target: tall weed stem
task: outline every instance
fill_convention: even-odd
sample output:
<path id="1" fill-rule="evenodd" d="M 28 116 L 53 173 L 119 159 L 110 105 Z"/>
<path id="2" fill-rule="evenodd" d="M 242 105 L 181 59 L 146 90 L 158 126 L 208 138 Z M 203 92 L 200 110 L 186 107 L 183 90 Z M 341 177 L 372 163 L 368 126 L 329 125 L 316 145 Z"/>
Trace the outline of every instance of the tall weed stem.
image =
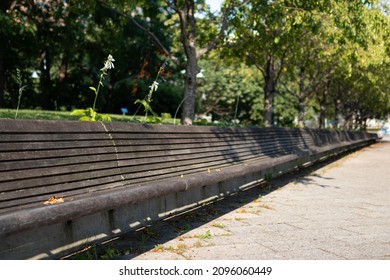
<path id="1" fill-rule="evenodd" d="M 15 115 L 15 119 L 17 119 L 19 109 L 22 96 L 23 92 L 27 86 L 25 84 L 23 87 L 22 83 L 21 72 L 19 68 L 16 69 L 17 73 L 16 80 L 18 84 L 19 88 L 18 93 L 18 102 L 16 111 Z"/>

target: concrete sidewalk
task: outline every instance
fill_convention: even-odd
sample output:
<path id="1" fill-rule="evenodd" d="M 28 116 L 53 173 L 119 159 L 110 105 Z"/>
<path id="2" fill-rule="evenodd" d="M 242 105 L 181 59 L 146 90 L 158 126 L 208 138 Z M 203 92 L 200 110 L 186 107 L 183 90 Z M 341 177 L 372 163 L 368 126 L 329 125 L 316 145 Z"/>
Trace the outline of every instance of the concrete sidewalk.
<path id="1" fill-rule="evenodd" d="M 382 141 L 320 167 L 313 167 L 295 174 L 290 174 L 272 181 L 270 186 L 257 187 L 224 200 L 171 219 L 159 222 L 148 228 L 125 236 L 107 245 L 116 247 L 121 253 L 123 259 L 147 260 L 206 259 L 267 259 L 272 260 L 295 259 L 313 260 L 374 259 L 390 259 L 390 142 Z"/>

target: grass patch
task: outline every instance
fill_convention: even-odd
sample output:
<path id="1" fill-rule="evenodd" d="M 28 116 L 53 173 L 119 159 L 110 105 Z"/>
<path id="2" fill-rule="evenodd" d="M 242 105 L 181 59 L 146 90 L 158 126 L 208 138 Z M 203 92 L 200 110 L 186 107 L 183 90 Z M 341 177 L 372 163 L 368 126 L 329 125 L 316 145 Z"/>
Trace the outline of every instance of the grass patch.
<path id="1" fill-rule="evenodd" d="M 62 111 L 54 111 L 34 110 L 19 110 L 18 113 L 18 119 L 24 119 L 45 120 L 77 120 L 77 117 L 73 116 L 70 115 L 70 112 Z M 0 118 L 10 119 L 14 119 L 15 113 L 16 115 L 16 110 L 10 109 L 0 109 Z"/>
<path id="2" fill-rule="evenodd" d="M 204 234 L 196 236 L 198 239 L 202 240 L 209 239 L 211 238 L 211 234 L 210 230 L 207 230 Z"/>
<path id="3" fill-rule="evenodd" d="M 75 116 L 70 114 L 72 112 L 64 111 L 57 111 L 35 110 L 30 110 L 24 109 L 18 111 L 18 119 L 41 120 L 59 120 L 74 121 L 78 121 L 79 116 Z M 140 123 L 144 120 L 144 116 L 132 116 L 116 114 L 109 114 L 113 122 L 119 122 Z M 0 109 L 0 119 L 15 119 L 16 110 L 12 109 Z M 168 118 L 164 120 L 163 124 L 174 124 L 174 118 Z"/>

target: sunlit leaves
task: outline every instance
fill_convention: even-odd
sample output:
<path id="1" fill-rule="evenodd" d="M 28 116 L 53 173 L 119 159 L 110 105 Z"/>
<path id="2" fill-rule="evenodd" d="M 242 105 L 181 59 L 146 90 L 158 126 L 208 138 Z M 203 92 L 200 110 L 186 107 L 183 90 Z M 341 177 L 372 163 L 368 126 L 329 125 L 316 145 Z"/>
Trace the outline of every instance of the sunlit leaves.
<path id="1" fill-rule="evenodd" d="M 82 109 L 74 109 L 71 113 L 71 115 L 80 116 L 82 116 L 78 119 L 81 121 L 98 121 L 111 122 L 111 118 L 109 115 L 105 114 L 98 114 L 93 108 L 89 107 L 90 108 Z"/>

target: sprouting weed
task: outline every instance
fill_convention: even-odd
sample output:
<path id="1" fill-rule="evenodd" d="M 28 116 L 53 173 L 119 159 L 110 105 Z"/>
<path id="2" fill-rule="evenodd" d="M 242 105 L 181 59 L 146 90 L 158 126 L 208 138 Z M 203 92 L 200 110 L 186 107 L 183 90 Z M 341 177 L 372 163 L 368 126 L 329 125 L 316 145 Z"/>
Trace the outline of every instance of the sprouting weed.
<path id="1" fill-rule="evenodd" d="M 104 67 L 100 69 L 101 73 L 99 82 L 98 87 L 97 89 L 93 87 L 90 87 L 91 90 L 95 92 L 95 98 L 92 109 L 95 111 L 95 109 L 97 98 L 100 88 L 100 86 L 103 86 L 103 82 L 104 78 L 107 74 L 107 70 L 115 68 L 113 62 L 115 61 L 112 56 L 113 55 L 109 54 L 107 59 L 104 64 Z"/>
<path id="2" fill-rule="evenodd" d="M 225 225 L 220 223 L 217 223 L 212 225 L 215 227 L 220 228 L 222 229 L 225 228 Z"/>
<path id="3" fill-rule="evenodd" d="M 155 245 L 155 246 L 153 250 L 153 252 L 163 252 L 164 250 L 164 245 L 160 244 L 159 244 Z"/>
<path id="4" fill-rule="evenodd" d="M 22 84 L 21 72 L 19 68 L 17 68 L 16 71 L 17 72 L 16 81 L 17 82 L 19 87 L 18 94 L 18 102 L 16 111 L 15 116 L 15 120 L 17 117 L 20 105 L 21 99 L 23 92 L 27 86 Z"/>
<path id="5" fill-rule="evenodd" d="M 210 230 L 207 230 L 204 234 L 196 236 L 198 237 L 198 239 L 202 240 L 206 239 L 210 239 L 211 238 L 211 234 Z"/>
<path id="6" fill-rule="evenodd" d="M 144 245 L 149 239 L 151 237 L 145 234 L 142 234 L 139 239 L 139 242 L 142 244 L 140 245 Z"/>
<path id="7" fill-rule="evenodd" d="M 148 94 L 144 100 L 137 99 L 134 104 L 138 103 L 144 106 L 145 115 L 144 119 L 145 123 L 147 121 L 148 113 L 150 113 L 155 119 L 158 117 L 157 115 L 152 109 L 150 105 L 152 101 L 152 97 L 153 93 L 157 91 L 159 85 L 158 81 L 159 77 L 163 72 L 167 66 L 168 65 L 168 61 L 169 60 L 165 59 L 162 65 L 161 65 L 154 81 L 153 81 L 151 86 L 149 86 L 149 90 Z"/>
<path id="8" fill-rule="evenodd" d="M 111 121 L 111 119 L 109 115 L 101 115 L 96 112 L 96 103 L 100 88 L 103 84 L 104 77 L 108 74 L 107 71 L 114 68 L 114 64 L 112 63 L 116 60 L 111 56 L 113 55 L 109 54 L 104 64 L 103 68 L 100 69 L 101 73 L 99 82 L 97 88 L 93 87 L 89 87 L 95 94 L 94 102 L 92 108 L 90 107 L 86 109 L 76 109 L 72 111 L 71 115 L 82 115 L 79 120 L 82 121 Z"/>

